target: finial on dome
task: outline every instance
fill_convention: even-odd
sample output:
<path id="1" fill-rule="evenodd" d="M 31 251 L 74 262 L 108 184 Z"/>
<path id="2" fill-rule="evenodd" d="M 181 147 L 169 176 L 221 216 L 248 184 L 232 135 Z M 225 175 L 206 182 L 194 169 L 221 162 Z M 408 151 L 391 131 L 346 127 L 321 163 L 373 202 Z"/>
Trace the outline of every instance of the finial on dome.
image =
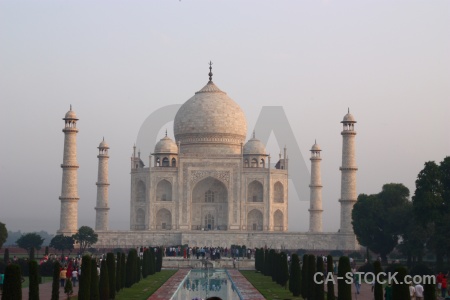
<path id="1" fill-rule="evenodd" d="M 104 141 L 104 135 L 103 137 L 103 143 Z"/>
<path id="2" fill-rule="evenodd" d="M 212 82 L 212 75 L 213 77 L 212 68 L 212 63 L 210 60 L 209 65 L 209 69 L 210 71 L 208 75 L 209 75 L 209 82 Z"/>
<path id="3" fill-rule="evenodd" d="M 255 130 L 253 130 L 253 139 L 255 139 Z"/>
<path id="4" fill-rule="evenodd" d="M 72 111 L 72 105 L 70 103 L 70 111 Z"/>
<path id="5" fill-rule="evenodd" d="M 167 128 L 165 131 L 165 135 L 167 138 Z"/>
<path id="6" fill-rule="evenodd" d="M 350 113 L 349 106 L 348 108 L 348 113 Z"/>

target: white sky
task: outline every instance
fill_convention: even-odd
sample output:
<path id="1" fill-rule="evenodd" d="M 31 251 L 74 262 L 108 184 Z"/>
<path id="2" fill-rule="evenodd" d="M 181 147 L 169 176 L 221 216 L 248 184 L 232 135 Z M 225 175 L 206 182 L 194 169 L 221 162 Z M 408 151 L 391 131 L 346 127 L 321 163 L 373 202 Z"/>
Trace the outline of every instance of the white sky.
<path id="1" fill-rule="evenodd" d="M 309 168 L 309 150 L 316 137 L 323 150 L 322 175 L 323 182 L 324 230 L 335 231 L 339 226 L 339 212 L 341 149 L 341 121 L 349 106 L 357 121 L 358 193 L 378 193 L 384 183 L 397 182 L 405 184 L 413 194 L 415 180 L 425 161 L 434 160 L 439 162 L 450 153 L 450 1 L 195 1 L 0 1 L 0 220 L 11 230 L 56 232 L 59 222 L 63 143 L 63 118 L 71 103 L 79 118 L 78 150 L 79 174 L 79 224 L 94 227 L 97 171 L 97 147 L 103 136 L 110 145 L 110 228 L 129 229 L 129 158 L 141 124 L 152 111 L 168 104 L 181 104 L 207 83 L 208 61 L 213 60 L 214 82 L 240 105 L 246 114 L 250 135 L 262 106 L 283 105 Z M 308 201 L 299 201 L 291 187 L 289 222 L 290 230 L 308 230 Z M 273 157 L 279 150 L 272 139 L 267 148 Z"/>

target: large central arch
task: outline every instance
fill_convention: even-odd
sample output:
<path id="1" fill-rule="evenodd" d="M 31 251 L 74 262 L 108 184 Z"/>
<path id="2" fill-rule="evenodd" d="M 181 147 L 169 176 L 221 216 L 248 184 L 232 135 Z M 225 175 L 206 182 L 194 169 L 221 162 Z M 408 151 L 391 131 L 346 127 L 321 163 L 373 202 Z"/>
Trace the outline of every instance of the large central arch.
<path id="1" fill-rule="evenodd" d="M 228 230 L 228 192 L 226 186 L 218 179 L 211 177 L 207 177 L 196 184 L 192 190 L 191 229 L 194 230 Z"/>

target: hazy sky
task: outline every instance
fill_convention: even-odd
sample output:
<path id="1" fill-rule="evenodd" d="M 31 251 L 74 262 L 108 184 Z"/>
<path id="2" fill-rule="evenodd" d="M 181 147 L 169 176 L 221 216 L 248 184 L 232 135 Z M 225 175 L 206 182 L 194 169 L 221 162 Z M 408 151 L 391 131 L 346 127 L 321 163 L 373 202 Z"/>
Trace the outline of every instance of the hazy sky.
<path id="1" fill-rule="evenodd" d="M 247 117 L 250 136 L 262 106 L 283 106 L 309 169 L 309 151 L 316 138 L 322 149 L 322 164 L 324 227 L 325 231 L 336 231 L 339 225 L 340 171 L 342 142 L 340 121 L 349 107 L 357 120 L 358 193 L 378 193 L 384 183 L 403 183 L 414 193 L 414 182 L 425 161 L 434 160 L 439 162 L 450 153 L 450 1 L 190 1 L 24 1 L 0 1 L 0 220 L 11 230 L 33 231 L 43 229 L 54 233 L 59 227 L 59 221 L 63 147 L 62 120 L 71 103 L 78 116 L 79 210 L 79 225 L 94 226 L 95 215 L 98 145 L 104 136 L 110 147 L 110 229 L 129 229 L 130 157 L 140 127 L 150 113 L 168 104 L 182 104 L 207 83 L 208 61 L 213 60 L 214 82 L 241 106 Z M 307 230 L 309 201 L 300 201 L 291 184 L 289 204 L 289 230 Z M 279 150 L 273 137 L 269 142 L 268 150 L 274 158 Z M 173 136 L 173 129 L 169 127 L 169 136 Z"/>

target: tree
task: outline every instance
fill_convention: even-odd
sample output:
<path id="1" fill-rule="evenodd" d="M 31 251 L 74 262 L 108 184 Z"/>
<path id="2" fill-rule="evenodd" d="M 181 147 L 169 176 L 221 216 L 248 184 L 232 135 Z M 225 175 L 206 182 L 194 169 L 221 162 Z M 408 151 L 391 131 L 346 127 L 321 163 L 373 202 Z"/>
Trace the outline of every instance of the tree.
<path id="1" fill-rule="evenodd" d="M 286 253 L 282 252 L 280 255 L 280 269 L 279 282 L 281 286 L 286 287 L 289 277 L 289 273 L 288 266 L 287 257 Z"/>
<path id="2" fill-rule="evenodd" d="M 142 277 L 145 279 L 149 274 L 149 262 L 150 264 L 149 255 L 149 250 L 147 249 L 145 249 L 143 253 L 142 266 Z"/>
<path id="3" fill-rule="evenodd" d="M 293 254 L 292 256 L 291 265 L 291 270 L 289 282 L 289 289 L 292 293 L 294 297 L 296 297 L 300 296 L 301 292 L 301 274 L 300 263 L 299 258 L 297 254 Z"/>
<path id="4" fill-rule="evenodd" d="M 91 257 L 87 255 L 86 255 L 82 257 L 82 259 L 81 270 L 79 284 L 78 299 L 81 300 L 90 300 L 91 277 Z"/>
<path id="5" fill-rule="evenodd" d="M 351 272 L 351 268 L 349 258 L 345 256 L 341 256 L 339 260 L 338 273 L 338 300 L 350 300 L 352 299 L 351 290 L 351 283 L 348 283 L 344 280 L 346 280 L 346 273 Z"/>
<path id="6" fill-rule="evenodd" d="M 407 221 L 404 216 L 408 208 L 409 200 L 409 190 L 402 184 L 391 183 L 383 185 L 382 192 L 372 195 L 360 194 L 352 212 L 352 222 L 354 231 L 360 244 L 367 247 L 372 251 L 379 254 L 384 262 L 387 262 L 387 256 L 397 245 Z"/>
<path id="7" fill-rule="evenodd" d="M 136 249 L 133 248 L 129 250 L 128 255 L 126 262 L 126 282 L 125 287 L 129 288 L 130 287 L 136 282 L 136 276 L 137 254 Z"/>
<path id="8" fill-rule="evenodd" d="M 374 291 L 374 299 L 377 300 L 383 300 L 383 287 L 381 283 L 377 280 L 373 279 L 375 280 Z M 379 273 L 382 272 L 383 272 L 380 261 L 377 260 L 373 263 L 374 267 L 374 274 L 375 278 L 377 278 Z"/>
<path id="9" fill-rule="evenodd" d="M 69 277 L 66 281 L 65 285 L 64 286 L 64 292 L 67 296 L 67 300 L 71 299 L 70 298 L 70 295 L 74 294 L 73 293 L 73 287 L 72 282 L 70 278 Z"/>
<path id="10" fill-rule="evenodd" d="M 60 269 L 60 265 L 58 261 L 55 261 L 53 264 L 53 274 L 52 287 L 52 291 L 51 300 L 59 300 L 59 292 L 60 284 L 59 279 Z"/>
<path id="11" fill-rule="evenodd" d="M 29 253 L 27 254 L 31 255 L 31 249 L 35 249 L 40 250 L 42 244 L 44 240 L 39 234 L 33 233 L 26 233 L 28 234 L 23 234 L 16 242 L 16 243 L 20 248 L 24 249 Z"/>
<path id="12" fill-rule="evenodd" d="M 324 265 L 322 256 L 317 256 L 316 272 L 322 275 L 317 276 L 317 282 L 323 281 L 321 282 L 323 283 L 315 283 L 315 289 L 316 287 L 315 295 L 315 299 L 318 300 L 324 300 L 324 282 L 323 284 L 324 276 Z"/>
<path id="13" fill-rule="evenodd" d="M 301 294 L 304 299 L 305 299 L 308 297 L 309 285 L 308 277 L 309 259 L 308 260 L 309 255 L 308 254 L 304 254 L 306 255 L 303 255 L 302 266 L 302 273 Z"/>
<path id="14" fill-rule="evenodd" d="M 109 298 L 111 299 L 115 299 L 116 279 L 116 265 L 115 260 L 114 253 L 107 253 L 106 260 L 108 269 L 109 281 Z"/>
<path id="15" fill-rule="evenodd" d="M 94 244 L 98 241 L 98 236 L 94 231 L 93 229 L 87 226 L 81 226 L 78 231 L 77 233 L 72 236 L 75 241 L 80 244 L 80 253 L 84 253 L 87 248 Z"/>
<path id="16" fill-rule="evenodd" d="M 11 264 L 6 267 L 4 276 L 4 282 L 3 289 L 2 300 L 11 300 L 22 299 L 22 295 L 21 276 L 20 267 L 15 264 Z"/>
<path id="17" fill-rule="evenodd" d="M 121 276 L 122 272 L 121 267 L 121 253 L 119 252 L 117 253 L 116 266 L 116 278 L 115 291 L 118 292 L 121 290 Z"/>
<path id="18" fill-rule="evenodd" d="M 1 249 L 6 240 L 8 236 L 8 233 L 6 227 L 4 223 L 0 222 L 0 249 Z"/>
<path id="19" fill-rule="evenodd" d="M 90 293 L 90 299 L 92 300 L 96 300 L 100 299 L 99 290 L 99 277 L 97 267 L 97 263 L 95 259 L 91 259 L 91 274 Z"/>
<path id="20" fill-rule="evenodd" d="M 126 285 L 126 262 L 125 253 L 122 252 L 121 255 L 121 268 L 120 266 L 121 272 L 121 289 L 123 289 Z"/>
<path id="21" fill-rule="evenodd" d="M 29 263 L 29 292 L 28 297 L 29 295 L 29 300 L 39 300 L 39 282 L 38 265 L 36 261 L 34 260 L 30 260 Z"/>
<path id="22" fill-rule="evenodd" d="M 397 282 L 393 281 L 393 299 L 404 300 L 410 300 L 409 288 L 408 284 L 405 283 L 405 276 L 408 275 L 407 270 L 403 267 L 397 267 L 394 271 L 398 273 L 397 275 L 399 276 L 396 276 Z"/>
<path id="23" fill-rule="evenodd" d="M 327 283 L 327 300 L 335 300 L 334 285 L 334 284 L 333 280 L 329 280 Z M 333 256 L 332 255 L 328 255 L 327 258 L 327 273 L 329 273 L 333 274 L 334 272 Z"/>
<path id="24" fill-rule="evenodd" d="M 4 252 L 4 263 L 7 264 L 8 264 L 9 260 L 9 250 L 7 247 Z"/>
<path id="25" fill-rule="evenodd" d="M 109 272 L 107 262 L 106 260 L 102 260 L 101 265 L 100 275 L 99 288 L 99 295 L 101 300 L 108 300 L 110 299 L 109 292 Z"/>
<path id="26" fill-rule="evenodd" d="M 308 287 L 307 299 L 315 299 L 316 295 L 316 292 L 314 279 L 314 275 L 316 272 L 316 263 L 315 256 L 311 254 L 311 255 L 308 256 L 308 271 L 307 275 Z"/>
<path id="27" fill-rule="evenodd" d="M 74 248 L 74 244 L 75 242 L 73 237 L 71 236 L 65 236 L 61 234 L 54 236 L 51 241 L 49 246 L 57 250 L 61 250 L 61 255 L 64 256 L 64 252 L 65 250 L 69 250 L 69 254 Z"/>

